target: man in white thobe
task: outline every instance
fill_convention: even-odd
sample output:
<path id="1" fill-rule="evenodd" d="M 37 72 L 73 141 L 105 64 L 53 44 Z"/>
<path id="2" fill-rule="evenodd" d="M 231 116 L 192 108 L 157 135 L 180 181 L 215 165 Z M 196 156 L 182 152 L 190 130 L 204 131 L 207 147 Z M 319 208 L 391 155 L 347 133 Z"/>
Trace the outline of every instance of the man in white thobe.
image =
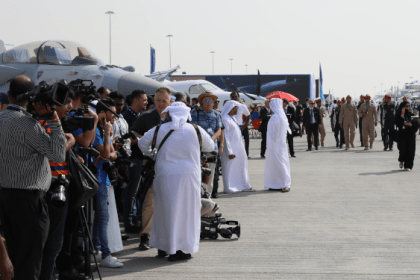
<path id="1" fill-rule="evenodd" d="M 291 183 L 289 159 L 287 149 L 286 137 L 288 132 L 291 133 L 288 121 L 283 109 L 283 100 L 275 98 L 270 101 L 270 107 L 274 114 L 271 117 L 268 123 L 267 134 L 267 150 L 265 166 L 264 183 L 266 189 L 273 190 L 279 190 L 283 192 L 289 192 Z"/>
<path id="2" fill-rule="evenodd" d="M 238 112 L 243 104 L 232 100 L 226 102 L 221 112 L 222 120 L 225 128 L 224 131 L 224 149 L 221 158 L 223 174 L 224 193 L 232 193 L 240 191 L 256 191 L 249 185 L 248 168 L 248 163 L 245 148 L 242 140 L 242 136 L 240 126 L 235 116 L 238 115 Z"/>
<path id="3" fill-rule="evenodd" d="M 186 121 L 191 120 L 189 108 L 183 102 L 175 102 L 161 113 L 169 112 L 173 121 L 163 124 L 159 129 L 156 142 L 156 148 L 161 150 L 157 153 L 155 168 L 156 175 L 152 188 L 153 192 L 154 210 L 150 241 L 150 245 L 158 249 L 158 256 L 163 257 L 169 254 L 169 261 L 183 260 L 191 258 L 191 254 L 187 254 L 181 251 L 192 253 L 198 252 L 201 226 L 200 212 L 201 206 L 200 188 L 201 181 L 200 147 L 196 129 Z M 151 147 L 156 127 L 150 130 L 139 140 L 138 145 L 142 152 L 147 156 L 151 156 L 150 146 Z M 209 152 L 214 151 L 214 142 L 202 127 L 198 127 L 201 135 L 203 152 Z M 174 131 L 167 139 L 160 149 L 160 144 L 170 130 Z"/>

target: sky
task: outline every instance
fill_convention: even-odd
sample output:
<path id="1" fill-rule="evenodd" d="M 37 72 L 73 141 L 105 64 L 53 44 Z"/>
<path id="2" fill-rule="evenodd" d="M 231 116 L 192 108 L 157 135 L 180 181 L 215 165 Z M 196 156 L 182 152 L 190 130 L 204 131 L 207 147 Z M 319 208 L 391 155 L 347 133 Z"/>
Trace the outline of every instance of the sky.
<path id="1" fill-rule="evenodd" d="M 70 1 L 54 0 L 0 0 L 0 38 L 7 44 L 18 45 L 33 41 L 46 40 L 69 40 L 78 42 L 86 46 L 99 56 L 105 63 L 109 63 L 109 16 L 104 13 L 110 10 L 115 13 L 111 18 L 112 64 L 123 66 L 134 66 L 137 72 L 146 75 L 150 73 L 150 44 L 156 49 L 156 70 L 169 70 L 169 41 L 167 35 L 171 33 L 171 66 L 180 65 L 181 69 L 176 74 L 186 73 L 190 75 L 212 74 L 212 51 L 214 51 L 214 74 L 231 74 L 239 74 L 256 74 L 258 69 L 264 74 L 313 74 L 319 79 L 319 62 L 322 66 L 324 94 L 333 91 L 336 96 L 371 94 L 379 94 L 391 88 L 414 80 L 420 79 L 420 50 L 419 21 L 420 1 L 358 0 L 351 1 L 331 0 L 239 0 L 179 0 L 175 1 L 151 0 L 74 0 Z"/>

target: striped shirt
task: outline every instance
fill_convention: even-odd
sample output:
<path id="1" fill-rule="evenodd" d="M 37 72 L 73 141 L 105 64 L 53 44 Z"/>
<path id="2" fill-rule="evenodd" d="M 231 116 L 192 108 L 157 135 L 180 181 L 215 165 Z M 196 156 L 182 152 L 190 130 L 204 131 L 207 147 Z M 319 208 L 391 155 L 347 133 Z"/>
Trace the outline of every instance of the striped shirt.
<path id="1" fill-rule="evenodd" d="M 54 122 L 50 123 L 51 135 L 49 135 L 36 119 L 33 119 L 29 113 L 21 107 L 13 104 L 9 104 L 8 109 L 2 110 L 0 114 L 0 184 L 2 188 L 37 190 L 47 191 L 51 183 L 51 173 L 49 161 L 58 162 L 63 162 L 65 159 L 66 138 L 59 122 Z"/>
<path id="2" fill-rule="evenodd" d="M 59 175 L 63 175 L 68 176 L 69 174 L 69 168 L 67 162 L 68 161 L 65 161 L 61 163 L 57 163 L 50 161 L 49 162 L 51 170 L 52 176 L 58 177 Z M 51 129 L 49 124 L 49 120 L 39 120 L 39 121 L 49 135 L 51 134 Z"/>

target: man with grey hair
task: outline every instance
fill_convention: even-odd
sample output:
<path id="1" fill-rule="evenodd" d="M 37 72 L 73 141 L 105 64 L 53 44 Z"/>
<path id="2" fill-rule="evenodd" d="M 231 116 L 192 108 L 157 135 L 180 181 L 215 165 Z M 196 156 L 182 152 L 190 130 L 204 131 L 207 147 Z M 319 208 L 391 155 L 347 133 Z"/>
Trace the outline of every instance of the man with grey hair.
<path id="1" fill-rule="evenodd" d="M 182 102 L 186 104 L 187 105 L 188 105 L 187 102 L 187 95 L 183 92 L 176 92 L 174 95 L 176 99 L 175 98 L 175 102 Z"/>

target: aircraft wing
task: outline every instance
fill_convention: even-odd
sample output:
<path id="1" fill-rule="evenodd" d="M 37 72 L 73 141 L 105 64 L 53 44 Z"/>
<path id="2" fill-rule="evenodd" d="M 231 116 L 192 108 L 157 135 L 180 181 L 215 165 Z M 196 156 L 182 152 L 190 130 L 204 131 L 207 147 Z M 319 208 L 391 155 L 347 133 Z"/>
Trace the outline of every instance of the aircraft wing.
<path id="1" fill-rule="evenodd" d="M 12 79 L 17 76 L 24 73 L 26 70 L 8 66 L 2 65 L 0 65 L 0 86 L 5 84 L 11 79 Z"/>
<path id="2" fill-rule="evenodd" d="M 157 71 L 149 75 L 144 75 L 147 77 L 156 80 L 160 82 L 162 82 L 173 73 L 179 69 L 180 69 L 180 67 L 179 65 L 175 67 L 168 70 L 162 71 Z"/>

